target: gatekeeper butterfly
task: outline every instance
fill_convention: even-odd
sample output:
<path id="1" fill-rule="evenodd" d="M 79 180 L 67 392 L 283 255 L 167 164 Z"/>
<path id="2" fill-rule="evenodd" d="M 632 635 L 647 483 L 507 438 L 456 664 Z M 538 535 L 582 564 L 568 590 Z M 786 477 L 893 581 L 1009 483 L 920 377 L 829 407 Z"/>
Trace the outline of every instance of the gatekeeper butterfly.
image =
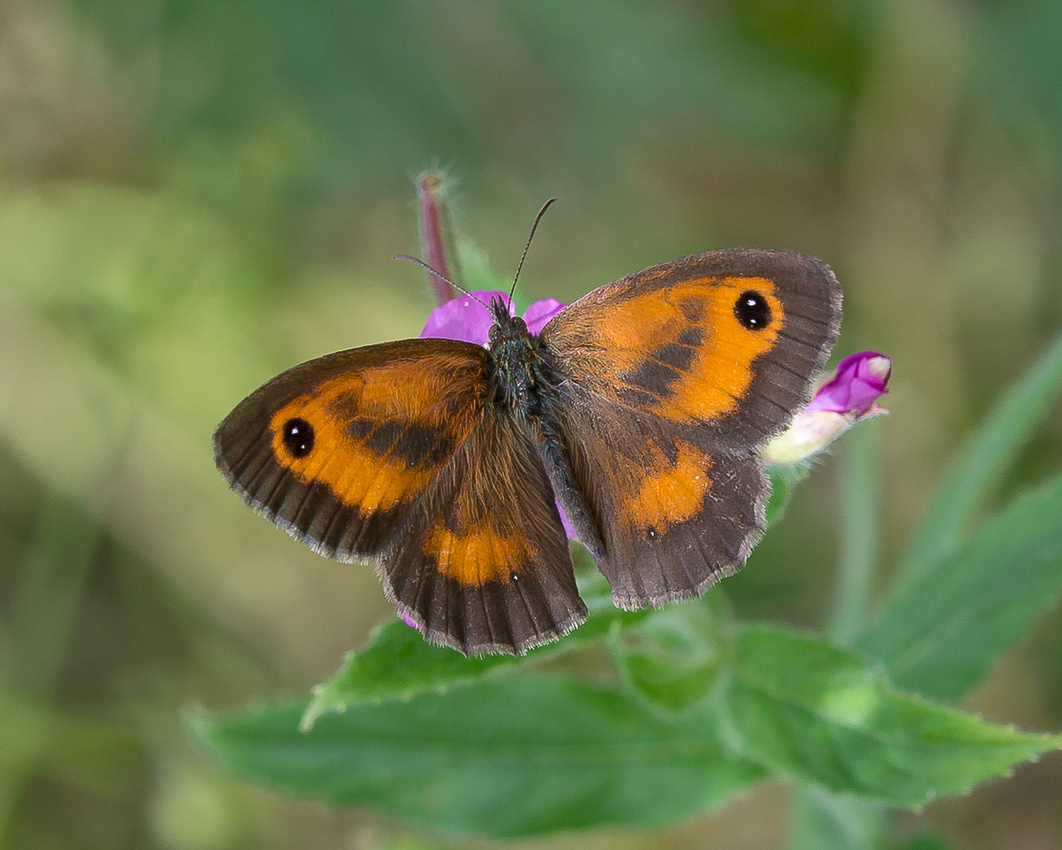
<path id="1" fill-rule="evenodd" d="M 343 561 L 375 561 L 387 596 L 430 640 L 467 654 L 523 652 L 571 631 L 586 617 L 558 504 L 608 581 L 616 606 L 629 610 L 692 598 L 741 567 L 763 531 L 769 484 L 759 450 L 802 407 L 839 331 L 841 292 L 829 266 L 809 256 L 777 250 L 735 249 L 698 254 L 657 265 L 593 290 L 553 317 L 536 337 L 500 298 L 489 304 L 493 319 L 488 347 L 448 339 L 410 339 L 342 351 L 293 367 L 259 388 L 234 409 L 213 435 L 216 464 L 247 504 L 319 553 Z"/>

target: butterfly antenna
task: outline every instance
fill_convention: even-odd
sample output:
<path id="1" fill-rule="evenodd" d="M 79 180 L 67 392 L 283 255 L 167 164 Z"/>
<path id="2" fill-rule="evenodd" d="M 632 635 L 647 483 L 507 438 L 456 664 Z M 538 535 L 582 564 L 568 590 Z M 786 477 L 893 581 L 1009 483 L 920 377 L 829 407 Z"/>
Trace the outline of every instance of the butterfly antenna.
<path id="1" fill-rule="evenodd" d="M 393 259 L 400 260 L 405 260 L 414 263 L 442 280 L 457 290 L 463 293 L 485 307 L 489 310 L 490 306 L 477 297 L 472 292 L 457 284 L 422 260 L 409 255 L 401 254 L 393 255 Z"/>
<path id="2" fill-rule="evenodd" d="M 536 215 L 520 259 L 509 294 L 509 302 L 512 303 L 513 295 L 525 260 L 530 246 L 538 226 L 545 213 L 550 206 L 558 200 L 554 197 L 547 200 Z"/>

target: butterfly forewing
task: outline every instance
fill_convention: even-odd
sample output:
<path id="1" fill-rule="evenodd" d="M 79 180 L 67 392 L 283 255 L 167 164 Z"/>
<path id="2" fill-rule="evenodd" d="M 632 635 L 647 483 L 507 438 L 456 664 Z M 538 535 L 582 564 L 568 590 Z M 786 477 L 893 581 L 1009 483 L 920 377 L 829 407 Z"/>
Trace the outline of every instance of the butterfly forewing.
<path id="1" fill-rule="evenodd" d="M 693 428 L 719 450 L 747 453 L 783 428 L 810 392 L 810 381 L 821 369 L 839 330 L 841 290 L 828 266 L 814 258 L 788 252 L 759 249 L 736 249 L 699 254 L 653 267 L 592 291 L 552 319 L 541 335 L 560 374 L 597 397 L 608 399 L 678 425 Z"/>
<path id="2" fill-rule="evenodd" d="M 378 556 L 397 545 L 402 526 L 411 519 L 410 508 L 436 478 L 475 424 L 476 391 L 482 384 L 483 358 L 476 347 L 440 341 L 418 342 L 415 346 L 393 343 L 340 352 L 296 367 L 270 381 L 242 402 L 218 427 L 214 440 L 216 463 L 247 503 L 324 554 L 344 561 Z"/>

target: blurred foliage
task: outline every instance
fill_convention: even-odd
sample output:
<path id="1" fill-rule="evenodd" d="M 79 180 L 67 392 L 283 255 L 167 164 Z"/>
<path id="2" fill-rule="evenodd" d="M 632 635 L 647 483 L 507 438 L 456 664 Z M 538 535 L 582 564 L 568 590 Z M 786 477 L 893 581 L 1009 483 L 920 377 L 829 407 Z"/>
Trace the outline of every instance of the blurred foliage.
<path id="1" fill-rule="evenodd" d="M 0 845 L 21 848 L 433 847 L 376 816 L 295 803 L 222 777 L 179 727 L 182 708 L 239 706 L 258 694 L 303 694 L 390 612 L 371 570 L 323 562 L 247 512 L 210 467 L 211 429 L 245 393 L 284 367 L 330 350 L 416 334 L 432 301 L 422 273 L 389 257 L 417 250 L 412 175 L 440 164 L 458 185 L 456 220 L 503 268 L 514 267 L 534 211 L 548 195 L 562 199 L 544 220 L 521 281 L 531 294 L 565 299 L 651 263 L 709 248 L 743 244 L 799 249 L 828 259 L 846 288 L 846 319 L 839 354 L 873 346 L 896 361 L 889 419 L 880 427 L 882 560 L 893 563 L 950 459 L 993 398 L 1027 368 L 1062 323 L 1059 216 L 1062 206 L 1062 10 L 1053 0 L 656 2 L 389 2 L 9 0 L 0 16 L 0 607 Z M 726 592 L 742 616 L 821 626 L 838 551 L 837 463 L 819 468 Z M 1062 844 L 1062 766 L 1055 756 L 969 798 L 935 804 L 910 824 L 911 846 L 960 846 Z M 965 703 L 995 720 L 1057 730 L 1062 724 L 1062 617 L 1056 606 Z M 533 847 L 777 847 L 783 842 L 785 791 L 768 786 L 734 807 L 658 834 L 621 832 L 533 842 Z M 983 513 L 1062 467 L 1062 417 L 1051 416 L 993 483 Z"/>

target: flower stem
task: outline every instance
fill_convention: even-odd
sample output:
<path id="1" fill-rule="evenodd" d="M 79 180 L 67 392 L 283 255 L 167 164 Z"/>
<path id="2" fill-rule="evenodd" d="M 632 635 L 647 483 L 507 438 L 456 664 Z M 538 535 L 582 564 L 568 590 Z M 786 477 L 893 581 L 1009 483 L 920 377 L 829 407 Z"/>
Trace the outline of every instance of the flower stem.
<path id="1" fill-rule="evenodd" d="M 864 623 L 869 608 L 878 551 L 880 500 L 877 426 L 865 422 L 863 427 L 853 429 L 846 440 L 842 477 L 840 514 L 841 535 L 840 558 L 835 599 L 828 634 L 840 645 L 850 645 Z"/>

